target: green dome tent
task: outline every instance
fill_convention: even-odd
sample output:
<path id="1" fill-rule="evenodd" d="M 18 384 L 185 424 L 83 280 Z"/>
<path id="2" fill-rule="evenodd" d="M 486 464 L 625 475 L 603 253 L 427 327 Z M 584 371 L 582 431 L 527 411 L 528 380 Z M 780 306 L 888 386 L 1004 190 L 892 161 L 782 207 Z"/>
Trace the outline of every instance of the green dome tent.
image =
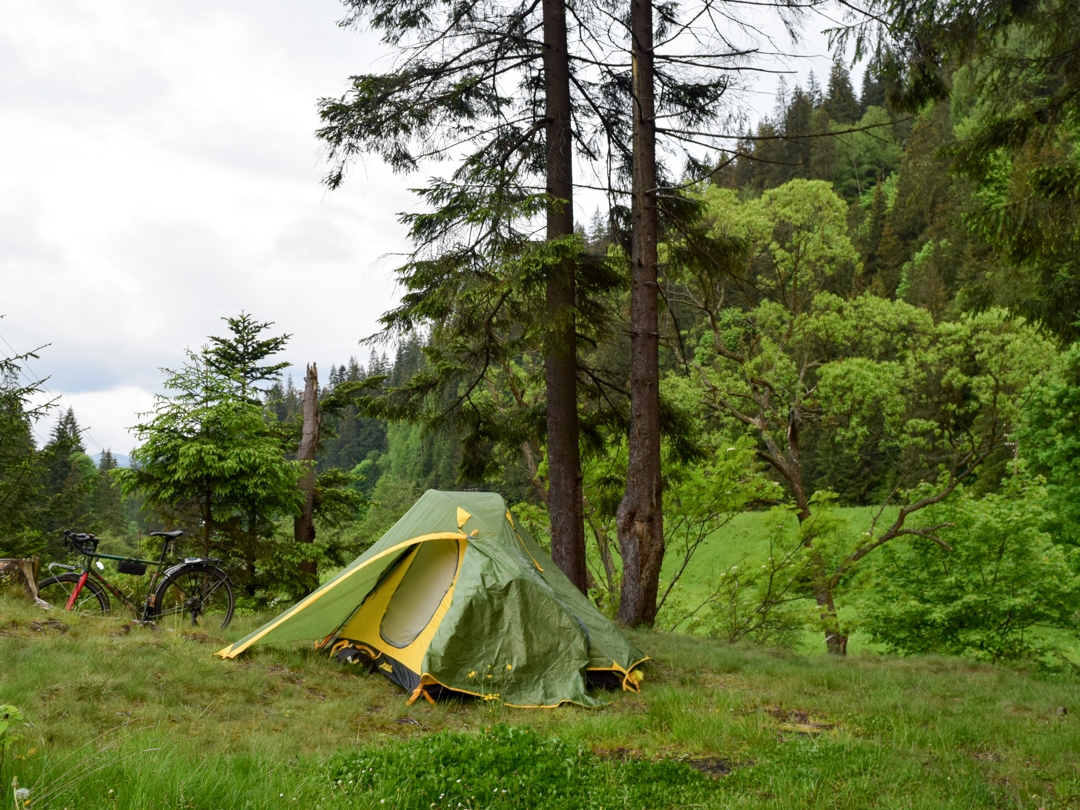
<path id="1" fill-rule="evenodd" d="M 422 696 L 429 700 L 447 690 L 498 700 L 512 706 L 551 707 L 565 702 L 596 705 L 587 690 L 590 683 L 605 683 L 636 691 L 641 677 L 636 668 L 647 658 L 554 565 L 548 556 L 515 520 L 498 494 L 428 491 L 384 536 L 341 573 L 263 627 L 217 654 L 232 659 L 253 645 L 271 642 L 315 641 L 340 659 L 370 664 L 410 692 L 410 703 Z"/>

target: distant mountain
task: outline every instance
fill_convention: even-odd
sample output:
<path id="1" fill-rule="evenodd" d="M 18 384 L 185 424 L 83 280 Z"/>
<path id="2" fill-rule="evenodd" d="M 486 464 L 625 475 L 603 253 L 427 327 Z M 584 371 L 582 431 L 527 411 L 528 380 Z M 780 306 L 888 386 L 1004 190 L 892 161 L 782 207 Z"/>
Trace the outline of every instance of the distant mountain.
<path id="1" fill-rule="evenodd" d="M 119 467 L 127 468 L 130 467 L 130 456 L 120 453 L 113 452 L 112 454 L 116 461 Z M 94 454 L 90 454 L 91 459 L 97 464 L 100 464 L 100 460 L 103 453 L 99 452 Z"/>

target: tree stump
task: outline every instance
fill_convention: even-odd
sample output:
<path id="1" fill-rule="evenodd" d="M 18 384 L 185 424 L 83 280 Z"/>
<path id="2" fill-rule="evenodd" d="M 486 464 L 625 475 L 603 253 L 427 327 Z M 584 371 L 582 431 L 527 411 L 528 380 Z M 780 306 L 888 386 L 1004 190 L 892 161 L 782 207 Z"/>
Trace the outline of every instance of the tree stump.
<path id="1" fill-rule="evenodd" d="M 39 602 L 36 584 L 39 573 L 39 561 L 36 557 L 32 559 L 0 559 L 0 588 L 21 591 L 34 601 Z"/>

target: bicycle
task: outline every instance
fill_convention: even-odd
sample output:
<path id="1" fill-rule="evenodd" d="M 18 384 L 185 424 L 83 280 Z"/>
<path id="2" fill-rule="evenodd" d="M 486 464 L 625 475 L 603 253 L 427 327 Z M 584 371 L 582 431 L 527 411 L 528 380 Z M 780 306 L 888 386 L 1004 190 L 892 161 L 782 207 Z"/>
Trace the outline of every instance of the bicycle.
<path id="1" fill-rule="evenodd" d="M 159 626 L 172 624 L 177 631 L 189 618 L 193 627 L 201 626 L 223 628 L 231 621 L 235 606 L 232 584 L 226 572 L 217 566 L 222 560 L 210 558 L 188 558 L 163 570 L 171 547 L 184 532 L 179 530 L 170 532 L 152 532 L 149 536 L 163 538 L 161 554 L 157 560 L 112 555 L 98 552 L 99 539 L 92 534 L 63 531 L 67 547 L 84 557 L 80 566 L 51 562 L 48 567 L 52 575 L 37 584 L 40 599 L 54 605 L 64 604 L 64 610 L 97 615 L 107 614 L 111 611 L 110 593 L 138 615 L 142 621 L 153 622 Z M 148 566 L 156 567 L 147 586 L 146 597 L 141 608 L 103 575 L 103 560 L 116 560 L 119 573 L 144 576 Z"/>

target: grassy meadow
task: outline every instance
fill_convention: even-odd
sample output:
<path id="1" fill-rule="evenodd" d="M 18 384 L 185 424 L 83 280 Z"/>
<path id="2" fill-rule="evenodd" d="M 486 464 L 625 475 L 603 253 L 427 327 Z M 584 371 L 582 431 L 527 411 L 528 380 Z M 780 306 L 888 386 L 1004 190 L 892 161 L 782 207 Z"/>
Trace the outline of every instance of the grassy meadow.
<path id="1" fill-rule="evenodd" d="M 658 619 L 658 626 L 665 628 L 676 626 L 680 633 L 702 634 L 706 630 L 685 618 L 715 591 L 719 578 L 733 566 L 756 567 L 762 564 L 769 555 L 768 536 L 782 534 L 794 539 L 798 529 L 797 517 L 789 513 L 780 524 L 781 512 L 750 511 L 737 514 L 725 525 L 714 532 L 698 547 L 663 608 Z M 875 507 L 848 507 L 835 510 L 845 539 L 853 548 L 859 534 L 867 531 L 879 510 Z M 822 633 L 808 630 L 803 635 L 798 651 L 810 654 L 825 654 Z M 681 553 L 676 544 L 667 556 L 662 574 L 661 593 L 682 563 Z M 867 635 L 856 627 L 850 638 L 848 649 L 852 653 L 864 650 L 882 652 L 884 648 L 871 642 Z M 839 604 L 842 618 L 849 622 L 855 614 L 854 604 L 860 595 L 860 586 L 842 592 Z M 871 554 L 862 564 L 860 572 L 869 572 L 877 559 Z M 895 518 L 895 510 L 887 510 L 879 522 Z"/>
<path id="2" fill-rule="evenodd" d="M 241 616 L 226 631 L 179 636 L 115 618 L 55 617 L 13 597 L 0 597 L 0 703 L 18 706 L 26 718 L 1 767 L 2 807 L 12 807 L 11 779 L 31 788 L 31 808 L 150 808 L 411 807 L 1020 808 L 1080 807 L 1080 683 L 1077 678 L 934 657 L 899 659 L 864 652 L 844 659 L 728 646 L 706 639 L 652 632 L 633 633 L 636 642 L 652 656 L 641 695 L 612 693 L 602 709 L 515 710 L 482 701 L 406 705 L 404 693 L 386 679 L 342 667 L 312 650 L 296 647 L 261 649 L 229 663 L 212 653 L 250 631 L 261 619 Z"/>

